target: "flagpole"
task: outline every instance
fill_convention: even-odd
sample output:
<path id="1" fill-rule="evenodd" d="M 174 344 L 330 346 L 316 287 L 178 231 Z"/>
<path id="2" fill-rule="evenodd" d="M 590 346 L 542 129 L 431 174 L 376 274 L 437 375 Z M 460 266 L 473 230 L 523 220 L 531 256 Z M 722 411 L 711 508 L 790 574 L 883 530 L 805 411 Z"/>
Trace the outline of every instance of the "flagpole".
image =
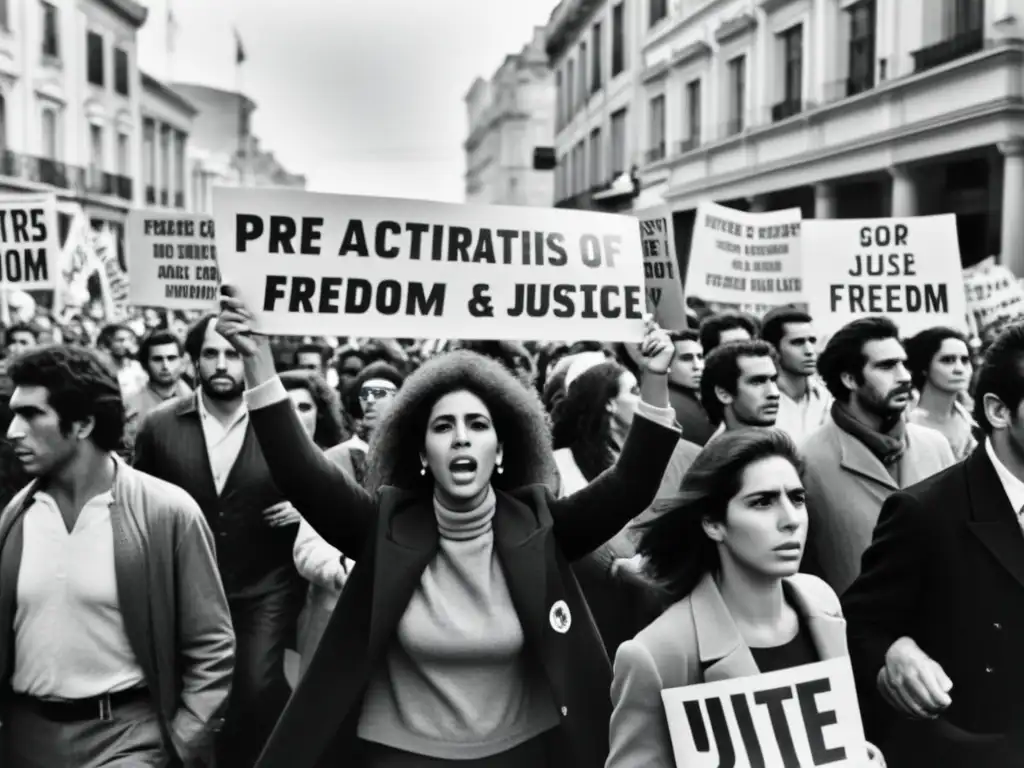
<path id="1" fill-rule="evenodd" d="M 238 137 L 239 171 L 240 186 L 245 186 L 247 182 L 248 160 L 248 150 L 245 127 L 246 119 L 245 98 L 243 88 L 243 72 L 244 56 L 240 34 L 235 28 L 235 63 L 236 91 L 238 95 Z"/>

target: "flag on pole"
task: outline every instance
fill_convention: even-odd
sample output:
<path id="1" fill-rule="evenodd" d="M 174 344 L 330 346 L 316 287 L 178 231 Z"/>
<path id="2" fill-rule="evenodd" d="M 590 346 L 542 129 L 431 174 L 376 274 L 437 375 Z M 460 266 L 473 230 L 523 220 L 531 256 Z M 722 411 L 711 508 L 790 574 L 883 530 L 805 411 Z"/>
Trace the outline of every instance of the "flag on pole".
<path id="1" fill-rule="evenodd" d="M 245 62 L 246 56 L 242 40 L 237 28 L 234 32 L 236 48 L 235 61 L 236 66 L 239 66 Z"/>

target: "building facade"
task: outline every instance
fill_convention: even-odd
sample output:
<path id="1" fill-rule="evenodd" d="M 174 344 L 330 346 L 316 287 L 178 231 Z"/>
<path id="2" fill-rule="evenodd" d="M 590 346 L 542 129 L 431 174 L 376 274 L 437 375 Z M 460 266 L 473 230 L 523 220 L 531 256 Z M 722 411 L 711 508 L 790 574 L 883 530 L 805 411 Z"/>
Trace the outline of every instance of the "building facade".
<path id="1" fill-rule="evenodd" d="M 145 73 L 142 73 L 142 165 L 143 203 L 146 207 L 183 210 L 190 209 L 192 197 L 188 174 L 188 158 L 189 140 L 193 121 L 199 110 L 171 88 Z"/>
<path id="2" fill-rule="evenodd" d="M 996 253 L 1019 275 L 1024 275 L 1024 146 L 1024 0 L 682 0 L 643 33 L 638 125 L 645 151 L 638 178 L 646 194 L 666 200 L 676 212 L 676 229 L 691 230 L 694 208 L 705 199 L 748 210 L 765 210 L 799 206 L 807 217 L 909 216 L 951 212 L 957 214 L 961 253 L 965 266 Z"/>
<path id="3" fill-rule="evenodd" d="M 489 81 L 477 77 L 465 97 L 468 120 L 468 136 L 464 144 L 466 156 L 466 203 L 476 203 L 547 207 L 553 203 L 554 181 L 551 171 L 535 169 L 533 163 L 534 150 L 540 147 L 550 147 L 554 132 L 555 96 L 553 75 L 548 67 L 544 28 L 538 27 L 529 43 L 518 53 L 509 55 Z"/>
<path id="4" fill-rule="evenodd" d="M 638 196 L 640 189 L 636 183 L 636 170 L 643 161 L 637 115 L 639 76 L 642 66 L 640 44 L 650 11 L 648 0 L 561 0 L 551 15 L 546 30 L 546 47 L 555 80 L 556 98 L 555 137 L 555 205 L 560 207 L 619 211 L 647 206 Z"/>
<path id="5" fill-rule="evenodd" d="M 170 87 L 198 110 L 192 124 L 188 162 L 188 182 L 191 188 L 192 206 L 197 212 L 212 213 L 212 191 L 214 186 L 254 186 L 305 189 L 307 179 L 302 175 L 291 173 L 276 159 L 273 153 L 262 149 L 259 140 L 252 132 L 252 118 L 256 108 L 255 102 L 244 94 L 204 85 L 175 83 Z"/>

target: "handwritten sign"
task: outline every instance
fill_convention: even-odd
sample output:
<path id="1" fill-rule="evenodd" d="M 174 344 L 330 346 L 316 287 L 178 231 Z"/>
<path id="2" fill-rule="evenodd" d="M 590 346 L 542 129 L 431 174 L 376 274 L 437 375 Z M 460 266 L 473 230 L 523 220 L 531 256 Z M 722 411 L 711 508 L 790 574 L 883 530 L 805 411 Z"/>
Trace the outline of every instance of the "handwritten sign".
<path id="1" fill-rule="evenodd" d="M 131 303 L 137 306 L 159 307 L 168 309 L 208 311 L 218 303 L 220 278 L 216 258 L 213 218 L 208 215 L 134 210 L 129 213 L 126 229 L 129 269 L 131 276 Z"/>
<path id="2" fill-rule="evenodd" d="M 840 658 L 760 675 L 663 690 L 662 696 L 677 766 L 689 768 L 810 768 L 827 765 L 831 768 L 863 768 L 867 763 L 867 750 L 849 658 Z"/>
<path id="3" fill-rule="evenodd" d="M 733 309 L 760 316 L 776 306 L 787 305 L 802 305 L 805 301 L 801 276 L 801 211 L 797 208 L 761 213 L 739 211 L 710 202 L 699 204 L 695 220 L 686 281 L 686 295 L 703 301 L 717 311 Z"/>
<path id="4" fill-rule="evenodd" d="M 254 313 L 258 328 L 264 333 L 482 339 L 637 341 L 642 338 L 645 296 L 639 227 L 631 217 L 554 209 L 458 205 L 398 199 L 331 195 L 292 190 L 216 188 L 214 192 L 217 256 L 225 280 L 235 285 Z"/>
<path id="5" fill-rule="evenodd" d="M 903 336 L 911 336 L 924 329 L 938 325 L 966 330 L 966 306 L 955 214 L 906 218 L 807 220 L 803 222 L 802 236 L 804 252 L 809 256 L 804 265 L 805 290 L 811 313 L 822 332 L 828 335 L 856 318 L 871 315 L 885 315 L 897 323 Z"/>
<path id="6" fill-rule="evenodd" d="M 688 327 L 681 277 L 678 271 L 678 264 L 675 247 L 672 214 L 669 208 L 663 206 L 638 212 L 643 252 L 643 263 L 648 309 L 662 328 L 669 330 L 682 330 Z"/>

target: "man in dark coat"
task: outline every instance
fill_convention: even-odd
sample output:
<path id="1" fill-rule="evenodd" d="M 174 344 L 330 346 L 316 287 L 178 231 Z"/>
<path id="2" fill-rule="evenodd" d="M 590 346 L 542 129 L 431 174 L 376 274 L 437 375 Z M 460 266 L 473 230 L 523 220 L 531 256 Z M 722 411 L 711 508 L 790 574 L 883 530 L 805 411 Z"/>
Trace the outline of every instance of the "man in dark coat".
<path id="1" fill-rule="evenodd" d="M 931 765 L 996 768 L 1020 767 L 1024 754 L 1024 521 L 1020 516 L 1024 505 L 1024 324 L 1009 328 L 989 350 L 976 387 L 976 418 L 988 438 L 964 461 L 886 499 L 871 544 L 863 556 L 861 573 L 843 597 L 850 650 L 869 739 L 880 746 L 891 768 Z"/>

